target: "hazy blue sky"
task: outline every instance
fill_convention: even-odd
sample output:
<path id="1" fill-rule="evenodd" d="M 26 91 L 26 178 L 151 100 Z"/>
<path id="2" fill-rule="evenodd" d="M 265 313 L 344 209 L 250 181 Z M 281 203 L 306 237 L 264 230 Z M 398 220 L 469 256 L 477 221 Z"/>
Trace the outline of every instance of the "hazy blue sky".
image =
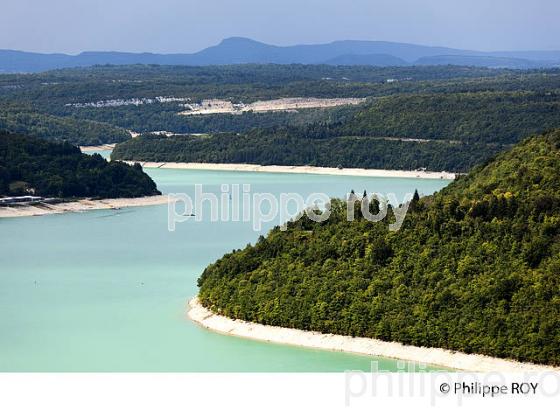
<path id="1" fill-rule="evenodd" d="M 158 52 L 192 52 L 216 43 L 225 37 L 242 36 L 278 45 L 326 42 L 343 39 L 384 40 L 485 50 L 560 49 L 560 0 L 275 0 L 1 0 L 0 13 L 0 48 L 50 52 L 76 52 L 87 50 L 147 51 Z"/>

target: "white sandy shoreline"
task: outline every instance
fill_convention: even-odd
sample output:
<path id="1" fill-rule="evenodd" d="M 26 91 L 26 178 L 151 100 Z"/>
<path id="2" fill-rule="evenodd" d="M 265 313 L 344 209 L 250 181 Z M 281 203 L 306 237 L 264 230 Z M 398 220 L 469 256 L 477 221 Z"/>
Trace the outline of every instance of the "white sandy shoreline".
<path id="1" fill-rule="evenodd" d="M 79 148 L 82 152 L 103 151 L 108 150 L 112 150 L 115 148 L 116 144 L 112 143 L 114 144 L 106 144 L 91 146 L 79 146 Z"/>
<path id="2" fill-rule="evenodd" d="M 196 163 L 160 162 L 123 161 L 129 164 L 139 163 L 145 168 L 175 169 L 198 170 L 225 171 L 252 172 L 283 173 L 317 174 L 322 175 L 354 176 L 369 177 L 417 178 L 424 179 L 437 179 L 452 180 L 456 178 L 456 174 L 448 172 L 413 171 L 393 170 L 372 169 L 354 168 L 342 168 L 344 169 L 325 167 L 303 166 L 290 166 L 268 165 L 268 166 L 248 164 Z"/>
<path id="3" fill-rule="evenodd" d="M 145 197 L 108 199 L 96 200 L 85 199 L 71 202 L 64 202 L 53 204 L 27 205 L 4 207 L 0 207 L 0 218 L 18 217 L 35 216 L 39 216 L 51 214 L 57 214 L 69 212 L 83 212 L 92 210 L 117 209 L 128 207 L 146 206 L 168 204 L 168 195 L 157 195 Z"/>
<path id="4" fill-rule="evenodd" d="M 473 372 L 525 372 L 560 371 L 557 367 L 523 363 L 480 355 L 468 354 L 436 348 L 428 348 L 404 345 L 394 342 L 386 342 L 374 339 L 336 335 L 271 326 L 231 319 L 214 313 L 202 306 L 196 296 L 189 303 L 188 317 L 196 323 L 209 330 L 224 334 L 263 341 L 312 348 L 383 357 L 415 362 L 421 362 L 445 368 Z"/>

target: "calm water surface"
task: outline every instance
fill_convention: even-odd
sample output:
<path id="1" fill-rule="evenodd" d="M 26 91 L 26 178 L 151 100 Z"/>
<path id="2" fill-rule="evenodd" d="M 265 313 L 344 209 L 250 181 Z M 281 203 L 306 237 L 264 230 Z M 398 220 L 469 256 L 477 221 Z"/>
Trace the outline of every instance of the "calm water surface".
<path id="1" fill-rule="evenodd" d="M 274 224 L 268 222 L 261 232 L 254 232 L 250 223 L 219 223 L 190 221 L 180 224 L 175 232 L 167 231 L 167 205 L 25 218 L 0 219 L 0 371 L 321 371 L 370 370 L 370 357 L 270 344 L 215 334 L 192 324 L 185 315 L 187 300 L 197 294 L 196 281 L 204 267 L 227 252 L 253 242 Z M 395 192 L 399 199 L 416 188 L 422 193 L 429 194 L 444 187 L 449 181 L 234 172 L 171 170 L 147 170 L 163 192 L 194 192 L 194 184 L 203 183 L 205 191 L 220 192 L 220 185 L 250 183 L 252 192 L 295 192 L 305 195 L 316 192 L 342 197 L 350 190 L 374 192 Z M 381 369 L 396 370 L 396 361 L 379 358 Z"/>

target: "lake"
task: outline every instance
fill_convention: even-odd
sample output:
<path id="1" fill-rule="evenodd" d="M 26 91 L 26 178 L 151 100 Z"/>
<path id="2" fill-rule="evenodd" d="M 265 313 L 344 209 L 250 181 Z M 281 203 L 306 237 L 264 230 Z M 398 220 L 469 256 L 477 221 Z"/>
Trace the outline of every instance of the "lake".
<path id="1" fill-rule="evenodd" d="M 206 215 L 200 223 L 192 219 L 178 225 L 173 233 L 167 229 L 167 205 L 0 220 L 0 371 L 178 371 L 183 372 L 232 371 L 335 372 L 347 370 L 370 370 L 371 357 L 264 343 L 216 334 L 201 328 L 189 321 L 186 315 L 187 300 L 197 294 L 196 280 L 206 266 L 227 252 L 253 242 L 279 221 L 265 223 L 261 232 L 253 231 L 252 224 L 245 222 L 212 222 Z M 331 196 L 344 197 L 349 191 L 395 193 L 399 199 L 415 189 L 424 194 L 429 194 L 447 185 L 450 181 L 413 179 L 344 177 L 316 175 L 148 169 L 149 173 L 164 193 L 194 193 L 194 184 L 203 184 L 205 192 L 220 193 L 221 184 L 251 184 L 251 192 L 270 192 L 277 196 L 284 191 L 306 196 L 313 192 L 324 192 Z M 379 358 L 379 369 L 397 370 L 397 361 Z"/>

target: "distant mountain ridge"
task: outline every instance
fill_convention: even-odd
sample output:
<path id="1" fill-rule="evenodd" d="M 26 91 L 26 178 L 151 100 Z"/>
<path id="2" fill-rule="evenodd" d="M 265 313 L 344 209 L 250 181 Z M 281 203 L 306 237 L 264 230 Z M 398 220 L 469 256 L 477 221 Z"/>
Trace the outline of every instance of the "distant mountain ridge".
<path id="1" fill-rule="evenodd" d="M 108 52 L 84 52 L 77 55 L 59 54 L 47 54 L 8 50 L 0 50 L 0 73 L 27 72 L 39 72 L 55 69 L 109 64 L 114 65 L 138 64 L 179 65 L 193 65 L 200 66 L 256 63 L 257 64 L 314 64 L 392 66 L 407 65 L 466 65 L 511 68 L 531 68 L 560 66 L 560 51 L 508 51 L 486 52 L 380 41 L 360 41 L 348 40 L 322 44 L 285 46 L 276 46 L 241 37 L 233 37 L 224 40 L 219 44 L 191 54 L 171 54 Z"/>

